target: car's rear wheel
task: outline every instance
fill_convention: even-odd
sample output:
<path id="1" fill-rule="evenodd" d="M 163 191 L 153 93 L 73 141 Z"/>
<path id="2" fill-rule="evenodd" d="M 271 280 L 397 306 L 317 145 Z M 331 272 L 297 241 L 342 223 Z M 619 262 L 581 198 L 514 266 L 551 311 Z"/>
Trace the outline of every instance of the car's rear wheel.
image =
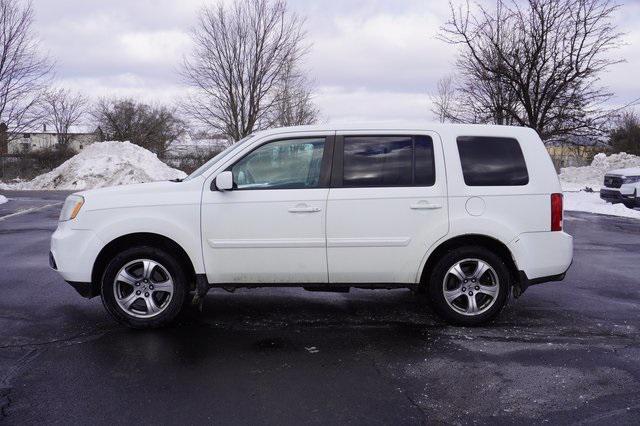
<path id="1" fill-rule="evenodd" d="M 187 284 L 183 269 L 173 256 L 163 250 L 151 247 L 140 246 L 125 250 L 114 257 L 107 265 L 102 278 L 101 289 L 102 301 L 107 310 L 117 321 L 135 328 L 152 328 L 164 326 L 172 321 L 179 314 L 186 296 Z"/>
<path id="2" fill-rule="evenodd" d="M 478 325 L 486 322 L 496 317 L 506 303 L 510 286 L 510 274 L 507 266 L 502 258 L 486 248 L 479 246 L 471 246 L 456 249 L 449 252 L 439 259 L 432 271 L 428 287 L 429 296 L 433 307 L 445 320 L 457 325 Z"/>

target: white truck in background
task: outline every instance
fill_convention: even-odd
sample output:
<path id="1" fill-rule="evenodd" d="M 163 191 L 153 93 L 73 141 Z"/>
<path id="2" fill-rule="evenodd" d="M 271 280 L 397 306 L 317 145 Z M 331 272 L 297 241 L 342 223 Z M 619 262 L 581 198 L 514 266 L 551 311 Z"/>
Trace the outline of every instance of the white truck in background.
<path id="1" fill-rule="evenodd" d="M 619 203 L 623 203 L 626 207 L 631 208 L 640 207 L 640 168 L 628 168 L 613 170 L 607 173 L 604 178 L 604 185 L 600 191 L 600 195 L 601 199 L 614 204 Z"/>

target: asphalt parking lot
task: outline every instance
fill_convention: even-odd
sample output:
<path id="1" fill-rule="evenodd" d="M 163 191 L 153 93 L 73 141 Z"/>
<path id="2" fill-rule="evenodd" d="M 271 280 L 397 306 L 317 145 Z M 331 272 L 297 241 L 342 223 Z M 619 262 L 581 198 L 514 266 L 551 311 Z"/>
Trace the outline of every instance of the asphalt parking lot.
<path id="1" fill-rule="evenodd" d="M 575 261 L 565 281 L 532 287 L 521 299 L 511 300 L 497 323 L 481 328 L 454 328 L 439 321 L 420 298 L 407 291 L 353 291 L 347 294 L 311 293 L 295 289 L 242 290 L 231 294 L 218 290 L 209 292 L 202 314 L 192 312 L 170 329 L 137 332 L 117 325 L 106 314 L 99 299 L 84 300 L 47 266 L 48 244 L 65 194 L 50 192 L 2 192 L 11 200 L 0 208 L 0 424 L 80 423 L 247 424 L 403 424 L 534 423 L 639 424 L 640 416 L 640 221 L 576 213 L 568 214 L 564 226 L 575 238 Z"/>

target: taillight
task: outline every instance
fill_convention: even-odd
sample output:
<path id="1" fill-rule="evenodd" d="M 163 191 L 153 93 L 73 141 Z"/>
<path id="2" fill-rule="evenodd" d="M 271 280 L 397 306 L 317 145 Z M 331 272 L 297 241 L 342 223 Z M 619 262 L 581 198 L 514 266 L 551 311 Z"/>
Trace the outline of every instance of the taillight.
<path id="1" fill-rule="evenodd" d="M 551 231 L 562 231 L 563 213 L 563 195 L 560 193 L 551 194 Z"/>

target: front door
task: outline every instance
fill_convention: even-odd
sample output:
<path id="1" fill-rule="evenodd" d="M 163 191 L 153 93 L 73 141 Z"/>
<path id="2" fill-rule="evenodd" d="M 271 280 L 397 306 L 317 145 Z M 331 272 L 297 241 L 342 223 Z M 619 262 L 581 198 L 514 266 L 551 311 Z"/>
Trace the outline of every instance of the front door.
<path id="1" fill-rule="evenodd" d="M 205 188 L 202 200 L 202 240 L 207 276 L 210 283 L 222 284 L 227 283 L 259 284 L 264 283 L 326 283 L 328 279 L 326 256 L 325 226 L 332 139 L 326 133 L 283 138 L 262 143 L 227 169 L 233 173 L 234 189 L 227 191 Z"/>
<path id="2" fill-rule="evenodd" d="M 327 246 L 329 273 L 329 282 L 335 283 L 414 283 L 422 260 L 430 247 L 448 232 L 448 222 L 445 173 L 442 148 L 439 137 L 434 133 L 396 134 L 392 132 L 365 134 L 358 132 L 337 132 L 335 148 L 332 183 L 327 206 Z"/>

